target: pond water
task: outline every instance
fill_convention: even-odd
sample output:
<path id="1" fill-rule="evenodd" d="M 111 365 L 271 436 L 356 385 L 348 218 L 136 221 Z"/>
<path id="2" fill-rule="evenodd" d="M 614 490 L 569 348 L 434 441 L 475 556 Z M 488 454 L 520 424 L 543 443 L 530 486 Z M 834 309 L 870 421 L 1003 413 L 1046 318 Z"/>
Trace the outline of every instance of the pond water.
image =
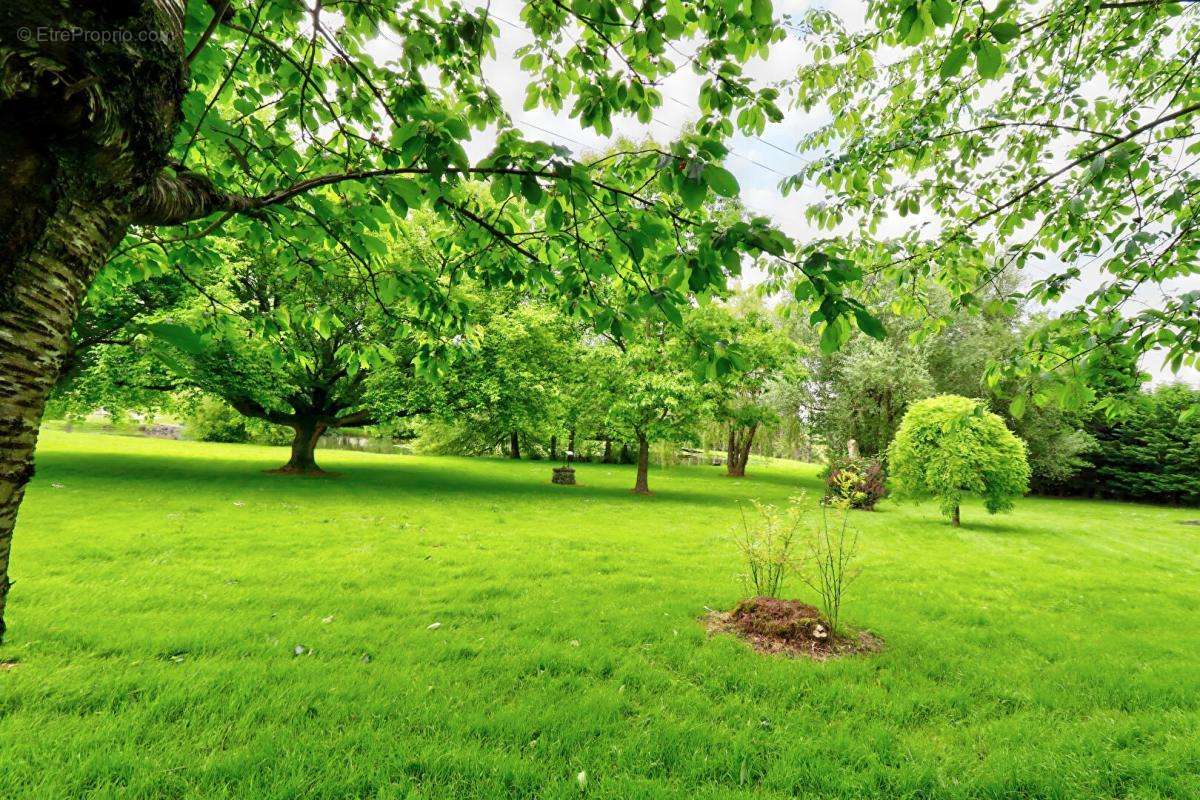
<path id="1" fill-rule="evenodd" d="M 408 442 L 395 442 L 389 439 L 334 434 L 332 435 L 323 435 L 319 440 L 318 449 L 335 449 L 365 452 L 397 454 L 407 454 L 413 452 Z"/>

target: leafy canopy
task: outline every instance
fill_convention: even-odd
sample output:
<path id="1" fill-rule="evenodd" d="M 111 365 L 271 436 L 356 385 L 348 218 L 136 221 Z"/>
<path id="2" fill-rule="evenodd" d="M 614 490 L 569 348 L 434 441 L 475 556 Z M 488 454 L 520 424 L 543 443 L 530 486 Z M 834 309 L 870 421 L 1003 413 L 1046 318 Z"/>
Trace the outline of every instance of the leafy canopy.
<path id="1" fill-rule="evenodd" d="M 954 395 L 944 395 L 920 401 L 912 405 L 903 420 L 889 449 L 889 470 L 897 493 L 912 498 L 936 498 L 945 516 L 952 517 L 964 498 L 973 495 L 982 497 L 990 514 L 1010 509 L 1014 499 L 1028 490 L 1029 471 L 1023 443 L 1008 430 L 1001 418 L 985 409 L 978 401 Z"/>
<path id="2" fill-rule="evenodd" d="M 509 114 L 485 74 L 503 23 L 486 5 L 473 7 L 451 0 L 325 2 L 314 6 L 285 0 L 265 0 L 257 4 L 188 3 L 183 36 L 190 52 L 189 82 L 168 169 L 149 193 L 135 227 L 112 259 L 102 291 L 169 270 L 205 272 L 223 259 L 213 232 L 258 247 L 268 243 L 289 250 L 291 260 L 319 266 L 341 257 L 370 270 L 386 259 L 398 222 L 418 208 L 437 216 L 448 231 L 438 242 L 439 275 L 491 289 L 515 286 L 553 294 L 568 312 L 622 335 L 635 315 L 658 314 L 675 323 L 692 295 L 719 287 L 739 272 L 743 255 L 768 255 L 787 263 L 796 246 L 762 217 L 724 221 L 696 214 L 708 200 L 738 194 L 737 180 L 721 165 L 735 131 L 755 133 L 782 117 L 778 89 L 753 87 L 740 66 L 785 37 L 769 0 L 631 3 L 624 0 L 530 0 L 521 6 L 520 21 L 534 39 L 517 53 L 528 81 L 526 108 L 567 109 L 583 126 L 608 135 L 618 114 L 648 121 L 664 101 L 657 82 L 684 67 L 701 75 L 698 101 L 703 117 L 674 143 L 626 148 L 589 159 L 575 158 L 565 149 L 529 138 Z M 594 287 L 601 281 L 620 281 L 634 302 L 612 309 Z M 393 282 L 369 287 L 385 305 L 402 293 L 424 302 L 412 283 Z M 465 145 L 479 135 L 495 139 L 491 152 L 473 162 Z M 807 266 L 814 278 L 814 296 L 845 277 Z M 446 312 L 431 302 L 428 315 Z"/>
<path id="3" fill-rule="evenodd" d="M 1004 0 L 988 5 L 934 0 L 875 0 L 868 4 L 867 29 L 853 33 L 829 10 L 809 13 L 811 65 L 799 71 L 793 97 L 801 109 L 827 105 L 832 120 L 805 139 L 804 146 L 822 155 L 785 187 L 817 184 L 826 196 L 807 210 L 810 222 L 837 235 L 812 247 L 850 260 L 866 274 L 884 274 L 917 296 L 932 282 L 947 288 L 961 307 L 1008 303 L 986 292 L 1012 266 L 1027 276 L 1026 287 L 1009 291 L 1039 302 L 1074 305 L 1032 332 L 1010 374 L 1024 380 L 1034 401 L 1080 408 L 1095 399 L 1090 380 L 1103 370 L 1103 350 L 1120 344 L 1142 354 L 1160 348 L 1175 371 L 1200 360 L 1200 293 L 1195 282 L 1200 262 L 1200 75 L 1200 5 L 1191 3 Z"/>

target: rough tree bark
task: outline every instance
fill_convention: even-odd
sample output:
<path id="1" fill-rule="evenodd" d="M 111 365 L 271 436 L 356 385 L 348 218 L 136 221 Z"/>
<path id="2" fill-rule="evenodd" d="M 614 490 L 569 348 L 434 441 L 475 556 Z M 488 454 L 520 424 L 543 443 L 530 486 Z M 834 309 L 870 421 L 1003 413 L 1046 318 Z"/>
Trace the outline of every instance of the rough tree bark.
<path id="1" fill-rule="evenodd" d="M 637 435 L 638 444 L 637 461 L 637 469 L 635 485 L 632 491 L 639 494 L 649 494 L 648 479 L 649 446 L 647 437 L 643 434 L 639 432 Z"/>
<path id="2" fill-rule="evenodd" d="M 68 201 L 52 219 L 32 252 L 7 275 L 8 288 L 0 303 L 0 642 L 6 630 L 4 618 L 10 581 L 8 571 L 14 526 L 26 485 L 33 474 L 33 455 L 45 402 L 57 376 L 61 362 L 68 349 L 71 326 L 92 276 L 124 231 L 125 224 L 110 202 L 87 208 Z"/>
<path id="3" fill-rule="evenodd" d="M 743 429 L 731 426 L 729 434 L 727 450 L 727 477 L 744 477 L 756 431 L 758 426 L 755 424 Z"/>
<path id="4" fill-rule="evenodd" d="M 45 402 L 69 346 L 70 331 L 88 286 L 131 223 L 145 218 L 157 176 L 164 170 L 187 78 L 182 46 L 183 0 L 106 3 L 47 3 L 42 0 L 8 0 L 0 10 L 0 172 L 6 185 L 0 193 L 0 640 L 4 639 L 12 535 L 24 490 L 33 472 L 33 454 Z M 18 43 L 9 38 L 19 31 L 72 30 L 131 31 L 129 40 L 38 40 Z M 160 32 L 156 37 L 137 36 L 149 30 Z"/>
<path id="5" fill-rule="evenodd" d="M 960 510 L 960 506 L 955 504 L 952 514 L 952 527 L 960 527 L 961 523 Z"/>
<path id="6" fill-rule="evenodd" d="M 327 428 L 327 424 L 319 420 L 303 419 L 296 422 L 293 426 L 294 434 L 289 462 L 277 472 L 288 474 L 301 474 L 318 475 L 324 473 L 315 461 L 315 450 L 320 437 Z"/>
<path id="7" fill-rule="evenodd" d="M 510 435 L 509 452 L 509 457 L 512 459 L 520 459 L 520 448 L 519 435 L 517 431 L 512 431 Z"/>

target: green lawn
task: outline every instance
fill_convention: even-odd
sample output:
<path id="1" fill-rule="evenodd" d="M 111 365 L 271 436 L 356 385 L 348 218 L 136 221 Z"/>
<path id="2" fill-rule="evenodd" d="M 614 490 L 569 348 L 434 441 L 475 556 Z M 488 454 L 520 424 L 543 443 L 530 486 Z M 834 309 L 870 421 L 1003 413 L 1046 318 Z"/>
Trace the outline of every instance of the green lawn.
<path id="1" fill-rule="evenodd" d="M 284 458 L 281 450 L 47 431 L 16 534 L 10 641 L 0 652 L 17 667 L 0 671 L 0 797 L 579 798 L 578 772 L 587 771 L 585 796 L 600 798 L 1197 798 L 1200 790 L 1200 527 L 1179 524 L 1200 511 L 1097 502 L 1027 499 L 1011 515 L 987 517 L 978 505 L 965 506 L 963 530 L 944 525 L 933 506 L 882 505 L 876 513 L 858 513 L 864 568 L 844 615 L 887 640 L 881 654 L 823 663 L 758 655 L 730 637 L 708 638 L 696 620 L 706 607 L 730 607 L 741 593 L 730 532 L 739 498 L 782 500 L 801 487 L 816 491 L 815 467 L 770 466 L 739 482 L 708 466 L 651 472 L 652 498 L 631 496 L 631 468 L 582 464 L 576 489 L 549 485 L 550 464 L 324 452 L 320 462 L 342 476 L 324 481 L 265 475 Z"/>

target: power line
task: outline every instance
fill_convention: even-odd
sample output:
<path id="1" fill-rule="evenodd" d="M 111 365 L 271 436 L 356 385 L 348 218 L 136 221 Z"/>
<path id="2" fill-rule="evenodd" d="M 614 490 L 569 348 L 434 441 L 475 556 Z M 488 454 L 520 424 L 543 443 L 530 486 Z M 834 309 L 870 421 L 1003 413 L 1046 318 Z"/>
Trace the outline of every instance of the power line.
<path id="1" fill-rule="evenodd" d="M 786 173 L 729 148 L 730 155 L 784 178 L 791 177 Z M 554 136 L 582 147 L 588 147 L 585 143 L 527 121 L 516 120 L 517 124 L 532 128 L 548 135 Z M 806 159 L 773 143 L 755 134 L 753 138 L 782 153 L 798 160 L 806 165 L 811 163 Z M 529 35 L 528 29 L 489 11 L 487 16 Z M 664 98 L 689 111 L 694 111 L 695 107 L 687 104 L 670 95 L 663 94 Z M 674 130 L 683 131 L 681 127 L 672 125 L 654 117 L 652 121 Z M 694 61 L 695 56 L 689 56 L 671 45 L 672 49 L 687 59 L 687 63 Z M 571 38 L 578 45 L 577 39 Z"/>

